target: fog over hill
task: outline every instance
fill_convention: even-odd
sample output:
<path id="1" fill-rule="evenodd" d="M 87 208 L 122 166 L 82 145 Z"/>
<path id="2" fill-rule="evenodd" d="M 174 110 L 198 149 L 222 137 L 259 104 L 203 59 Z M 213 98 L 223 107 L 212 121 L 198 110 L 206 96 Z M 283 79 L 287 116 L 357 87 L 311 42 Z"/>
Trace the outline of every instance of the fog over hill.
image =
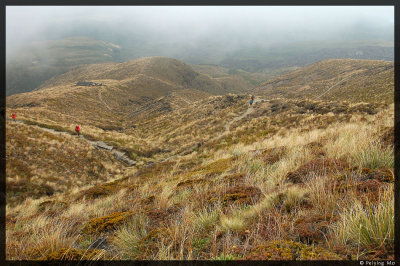
<path id="1" fill-rule="evenodd" d="M 6 175 L 6 239 L 5 252 L 7 260 L 211 260 L 269 260 L 278 261 L 311 260 L 394 261 L 394 179 L 394 146 L 395 142 L 394 117 L 393 7 L 367 6 L 324 7 L 218 6 L 209 7 L 141 6 L 67 6 L 7 6 L 7 87 L 5 143 Z"/>
<path id="2" fill-rule="evenodd" d="M 328 58 L 347 58 L 393 60 L 393 7 L 253 7 L 249 6 L 201 7 L 169 7 L 165 6 L 139 7 L 103 7 L 99 6 L 83 7 L 11 7 L 7 8 L 6 22 L 7 28 L 6 42 L 7 52 L 7 95 L 32 90 L 48 79 L 65 72 L 78 65 L 101 62 L 121 62 L 148 56 L 167 56 L 193 64 L 211 64 L 218 65 L 231 69 L 240 69 L 252 72 L 270 72 L 282 68 L 305 65 Z"/>

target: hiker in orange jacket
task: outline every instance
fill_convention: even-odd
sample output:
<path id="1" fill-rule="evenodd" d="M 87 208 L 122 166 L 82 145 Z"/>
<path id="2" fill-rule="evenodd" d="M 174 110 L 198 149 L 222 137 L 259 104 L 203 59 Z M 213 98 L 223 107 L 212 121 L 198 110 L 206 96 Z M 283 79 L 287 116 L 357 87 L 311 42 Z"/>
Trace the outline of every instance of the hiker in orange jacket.
<path id="1" fill-rule="evenodd" d="M 12 115 L 12 118 L 15 122 L 16 115 L 14 112 Z"/>
<path id="2" fill-rule="evenodd" d="M 80 136 L 80 128 L 78 124 L 75 129 L 76 133 L 77 131 L 78 136 Z"/>

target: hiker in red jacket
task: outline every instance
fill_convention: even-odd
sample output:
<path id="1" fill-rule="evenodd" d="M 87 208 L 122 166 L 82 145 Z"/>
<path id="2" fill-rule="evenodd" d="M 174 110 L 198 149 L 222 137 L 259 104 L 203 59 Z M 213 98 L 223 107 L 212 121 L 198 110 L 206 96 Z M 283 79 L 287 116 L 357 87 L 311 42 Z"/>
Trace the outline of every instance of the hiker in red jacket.
<path id="1" fill-rule="evenodd" d="M 14 112 L 12 115 L 12 118 L 15 122 L 16 115 Z"/>
<path id="2" fill-rule="evenodd" d="M 249 103 L 249 106 L 252 106 L 254 101 L 254 94 L 253 96 L 252 94 L 251 99 Z"/>
<path id="3" fill-rule="evenodd" d="M 80 128 L 78 124 L 75 129 L 76 133 L 77 131 L 78 136 L 80 136 Z"/>

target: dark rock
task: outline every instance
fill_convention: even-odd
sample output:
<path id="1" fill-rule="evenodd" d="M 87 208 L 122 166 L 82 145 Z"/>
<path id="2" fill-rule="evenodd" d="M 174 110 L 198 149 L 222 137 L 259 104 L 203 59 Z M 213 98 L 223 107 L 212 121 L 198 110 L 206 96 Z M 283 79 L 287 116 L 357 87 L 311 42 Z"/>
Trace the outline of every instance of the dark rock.
<path id="1" fill-rule="evenodd" d="M 107 250 L 111 249 L 111 247 L 108 243 L 106 238 L 102 237 L 101 237 L 97 239 L 89 246 L 88 250 L 89 249 L 103 249 Z"/>

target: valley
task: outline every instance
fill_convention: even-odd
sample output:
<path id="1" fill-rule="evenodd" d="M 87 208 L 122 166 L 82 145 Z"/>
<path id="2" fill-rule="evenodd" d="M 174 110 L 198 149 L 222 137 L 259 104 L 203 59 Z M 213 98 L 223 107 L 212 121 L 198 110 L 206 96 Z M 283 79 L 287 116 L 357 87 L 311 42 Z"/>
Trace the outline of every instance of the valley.
<path id="1" fill-rule="evenodd" d="M 33 91 L 7 96 L 6 118 L 17 113 L 17 121 L 6 121 L 7 188 L 6 225 L 7 259 L 14 260 L 100 260 L 351 260 L 394 259 L 393 199 L 394 177 L 394 67 L 392 61 L 349 59 L 328 59 L 269 76 L 241 71 L 233 72 L 223 67 L 207 65 L 190 65 L 175 59 L 163 57 L 147 57 L 120 63 L 99 63 L 82 66 L 48 80 Z M 79 123 L 83 137 L 77 137 L 74 128 Z M 255 95 L 254 105 L 249 105 L 250 95 Z M 77 82 L 94 82 L 96 87 Z"/>

